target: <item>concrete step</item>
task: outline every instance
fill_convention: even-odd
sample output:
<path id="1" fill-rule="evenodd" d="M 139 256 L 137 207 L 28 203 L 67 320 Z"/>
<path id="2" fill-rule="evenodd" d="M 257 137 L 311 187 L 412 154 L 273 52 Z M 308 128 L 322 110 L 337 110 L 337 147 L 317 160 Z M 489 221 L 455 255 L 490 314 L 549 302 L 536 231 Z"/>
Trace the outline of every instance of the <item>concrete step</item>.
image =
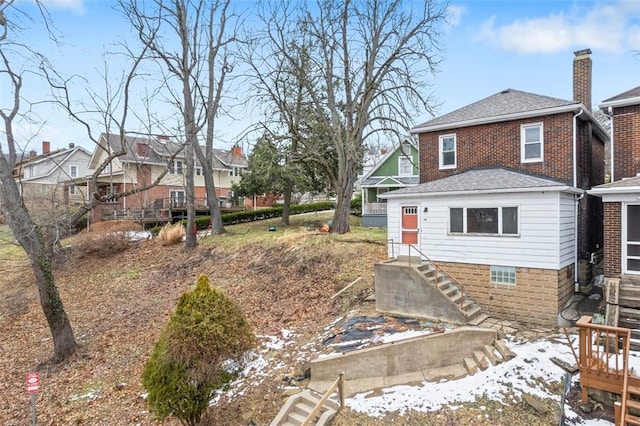
<path id="1" fill-rule="evenodd" d="M 490 363 L 489 361 L 482 351 L 476 350 L 474 351 L 473 352 L 473 358 L 474 360 L 481 370 L 485 370 L 490 367 Z"/>
<path id="2" fill-rule="evenodd" d="M 480 312 L 478 312 L 472 317 L 467 319 L 467 323 L 468 325 L 477 326 L 481 324 L 486 320 L 490 317 L 489 316 Z"/>
<path id="3" fill-rule="evenodd" d="M 465 357 L 463 360 L 463 366 L 470 376 L 471 375 L 475 374 L 478 370 L 478 366 L 474 359 L 471 357 Z"/>
<path id="4" fill-rule="evenodd" d="M 475 316 L 480 314 L 481 313 L 481 309 L 478 305 L 474 304 L 474 305 L 470 307 L 465 310 L 465 315 L 467 322 L 472 321 L 475 317 Z"/>
<path id="5" fill-rule="evenodd" d="M 459 292 L 459 291 L 458 287 L 452 284 L 450 284 L 445 290 L 441 290 L 443 294 L 447 297 L 450 297 L 457 292 Z"/>
<path id="6" fill-rule="evenodd" d="M 459 304 L 462 299 L 463 299 L 463 294 L 460 292 L 456 290 L 457 291 L 452 294 L 448 295 L 449 300 L 453 303 L 458 304 Z"/>
<path id="7" fill-rule="evenodd" d="M 494 366 L 503 361 L 503 359 L 501 355 L 496 351 L 495 347 L 487 345 L 483 345 L 482 351 L 487 359 L 488 359 L 491 365 Z"/>
<path id="8" fill-rule="evenodd" d="M 509 349 L 503 341 L 499 340 L 495 340 L 493 344 L 493 345 L 498 351 L 502 356 L 504 360 L 508 360 L 513 359 L 516 355 L 514 352 Z"/>
<path id="9" fill-rule="evenodd" d="M 443 291 L 452 286 L 451 282 L 448 280 L 439 282 L 436 284 L 437 288 Z"/>

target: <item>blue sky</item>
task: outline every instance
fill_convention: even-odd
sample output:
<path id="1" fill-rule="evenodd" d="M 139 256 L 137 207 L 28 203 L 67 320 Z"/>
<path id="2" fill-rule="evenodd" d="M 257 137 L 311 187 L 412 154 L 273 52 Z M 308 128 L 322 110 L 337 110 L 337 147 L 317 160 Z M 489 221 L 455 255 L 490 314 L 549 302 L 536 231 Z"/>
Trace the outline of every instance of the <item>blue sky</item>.
<path id="1" fill-rule="evenodd" d="M 448 25 L 442 29 L 441 43 L 445 50 L 439 73 L 433 79 L 432 90 L 441 103 L 437 113 L 443 114 L 508 88 L 565 99 L 572 99 L 572 71 L 573 51 L 588 48 L 592 49 L 593 71 L 593 102 L 597 103 L 624 91 L 640 85 L 640 0 L 605 1 L 587 0 L 575 1 L 553 0 L 524 1 L 518 0 L 452 1 Z M 115 49 L 115 43 L 132 37 L 124 18 L 113 9 L 114 2 L 95 0 L 44 0 L 54 24 L 63 37 L 64 45 L 55 46 L 35 22 L 26 22 L 25 38 L 33 49 L 45 52 L 63 73 L 83 76 L 94 86 L 103 84 L 97 76 L 103 69 L 103 52 Z M 82 128 L 70 121 L 63 114 L 41 107 L 38 114 L 47 121 L 43 127 L 21 125 L 16 134 L 24 140 L 32 136 L 27 148 L 40 150 L 41 140 L 50 140 L 53 148 L 63 147 L 72 142 L 92 149 Z M 251 121 L 251 112 L 236 110 L 234 115 L 240 119 L 220 118 L 219 148 L 229 147 Z M 25 83 L 25 95 L 32 100 L 49 89 L 32 81 Z M 424 111 L 413 118 L 417 124 L 432 118 Z M 29 0 L 17 0 L 33 14 L 34 10 Z M 110 69 L 117 72 L 117 60 L 110 56 Z M 78 100 L 84 96 L 84 90 L 79 84 L 76 94 Z M 252 3 L 239 1 L 235 5 L 241 8 Z"/>

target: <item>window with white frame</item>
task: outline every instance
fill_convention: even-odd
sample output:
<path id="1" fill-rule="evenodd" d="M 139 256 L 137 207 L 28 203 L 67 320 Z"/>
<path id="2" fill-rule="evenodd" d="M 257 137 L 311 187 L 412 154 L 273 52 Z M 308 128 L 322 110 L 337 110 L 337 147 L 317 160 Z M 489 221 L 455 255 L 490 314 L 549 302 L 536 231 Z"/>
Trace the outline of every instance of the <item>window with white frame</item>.
<path id="1" fill-rule="evenodd" d="M 399 176 L 409 176 L 413 175 L 413 166 L 412 162 L 410 158 L 402 154 L 399 158 Z"/>
<path id="2" fill-rule="evenodd" d="M 202 176 L 202 167 L 199 166 L 195 166 L 194 171 L 195 171 L 195 175 L 198 176 Z"/>
<path id="3" fill-rule="evenodd" d="M 76 195 L 77 191 L 77 186 L 75 185 L 70 185 L 69 188 L 69 195 L 72 196 Z"/>
<path id="4" fill-rule="evenodd" d="M 451 134 L 449 135 L 443 135 L 439 136 L 439 169 L 447 169 L 456 168 L 457 161 L 456 156 L 456 134 Z"/>
<path id="5" fill-rule="evenodd" d="M 240 176 L 241 176 L 242 172 L 242 168 L 238 167 L 232 167 L 229 171 L 229 176 L 235 177 Z"/>
<path id="6" fill-rule="evenodd" d="M 70 165 L 69 168 L 69 174 L 70 178 L 74 178 L 78 177 L 78 169 L 77 165 Z"/>
<path id="7" fill-rule="evenodd" d="M 521 162 L 525 163 L 530 162 L 538 162 L 543 161 L 544 146 L 543 133 L 543 123 L 534 123 L 534 124 L 521 125 Z"/>
<path id="8" fill-rule="evenodd" d="M 495 266 L 491 265 L 490 268 L 490 279 L 491 283 L 502 284 L 516 284 L 516 268 L 507 266 Z"/>
<path id="9" fill-rule="evenodd" d="M 449 230 L 450 234 L 471 234 L 494 235 L 518 235 L 518 207 L 512 206 L 506 207 L 461 207 L 449 209 Z"/>
<path id="10" fill-rule="evenodd" d="M 29 178 L 33 177 L 33 166 L 29 165 L 31 166 L 26 167 L 26 177 Z"/>
<path id="11" fill-rule="evenodd" d="M 184 166 L 183 161 L 179 160 L 174 160 L 172 164 L 170 162 L 169 169 L 170 174 L 183 174 L 183 168 Z"/>

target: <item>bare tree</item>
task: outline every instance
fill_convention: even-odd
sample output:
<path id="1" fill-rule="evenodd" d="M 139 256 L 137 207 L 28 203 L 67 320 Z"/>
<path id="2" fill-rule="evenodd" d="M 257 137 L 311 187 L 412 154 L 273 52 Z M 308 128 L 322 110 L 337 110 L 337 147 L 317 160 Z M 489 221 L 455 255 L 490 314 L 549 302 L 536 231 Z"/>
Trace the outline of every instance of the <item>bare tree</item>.
<path id="1" fill-rule="evenodd" d="M 308 111 L 317 122 L 318 130 L 325 134 L 337 160 L 336 164 L 316 145 L 307 145 L 301 154 L 313 159 L 324 168 L 336 193 L 336 209 L 331 232 L 344 233 L 349 231 L 350 202 L 354 184 L 364 153 L 366 141 L 379 132 L 395 133 L 399 141 L 411 126 L 411 118 L 420 110 L 431 111 L 434 105 L 432 97 L 426 93 L 428 77 L 435 71 L 440 51 L 437 40 L 439 29 L 446 16 L 446 7 L 433 0 L 418 3 L 399 0 L 348 0 L 344 1 L 322 0 L 294 3 L 284 0 L 277 3 L 267 2 L 261 14 L 264 30 L 258 37 L 264 44 L 263 59 L 254 71 L 267 75 L 277 72 L 287 72 L 298 81 L 309 104 Z M 263 88 L 263 92 L 272 94 L 270 106 L 290 116 L 291 101 L 282 103 L 284 87 Z M 271 79 L 258 79 L 261 84 L 268 83 Z M 320 146 L 328 141 L 316 138 Z M 308 63 L 300 58 L 308 57 Z"/>
<path id="2" fill-rule="evenodd" d="M 237 27 L 229 29 L 230 19 L 236 19 L 229 11 L 230 0 L 200 1 L 180 0 L 143 2 L 133 1 L 120 3 L 142 42 L 150 47 L 153 57 L 165 68 L 167 76 L 167 88 L 171 87 L 173 77 L 180 88 L 180 95 L 174 95 L 176 105 L 181 111 L 185 133 L 187 160 L 187 203 L 193 196 L 193 166 L 195 157 L 201 163 L 213 233 L 224 233 L 219 203 L 213 179 L 215 122 L 216 118 L 221 112 L 221 102 L 228 73 L 233 69 L 233 61 L 228 49 L 236 40 Z M 187 229 L 192 229 L 195 219 L 195 210 L 188 208 Z M 187 233 L 186 248 L 193 248 L 197 243 L 192 233 Z M 198 141 L 203 135 L 205 142 L 204 153 Z"/>
<path id="3" fill-rule="evenodd" d="M 90 140 L 97 144 L 99 139 L 92 136 L 92 126 L 74 110 L 68 87 L 69 80 L 61 79 L 49 65 L 45 58 L 28 47 L 10 40 L 8 36 L 8 28 L 14 28 L 5 13 L 10 6 L 12 11 L 17 11 L 13 2 L 0 2 L 0 76 L 5 86 L 11 88 L 11 96 L 2 100 L 8 100 L 7 105 L 0 105 L 0 116 L 3 122 L 2 133 L 5 139 L 0 141 L 0 208 L 16 240 L 27 254 L 33 271 L 42 309 L 52 334 L 54 349 L 53 362 L 61 362 L 76 351 L 77 345 L 70 322 L 63 305 L 54 276 L 54 247 L 64 235 L 64 231 L 69 229 L 97 204 L 106 200 L 107 195 L 96 193 L 86 199 L 84 204 L 74 211 L 67 211 L 55 222 L 55 226 L 37 221 L 25 205 L 18 181 L 14 177 L 13 172 L 19 159 L 19 146 L 14 133 L 14 125 L 32 105 L 22 106 L 23 70 L 18 71 L 12 67 L 12 52 L 21 58 L 28 57 L 41 63 L 41 75 L 57 94 L 54 102 L 86 127 Z M 137 56 L 133 56 L 131 69 L 124 76 L 122 86 L 111 95 L 106 95 L 106 108 L 93 110 L 103 116 L 106 134 L 114 125 L 122 143 L 122 150 L 112 152 L 92 174 L 93 188 L 97 188 L 96 182 L 98 177 L 114 158 L 124 154 L 125 129 L 129 104 L 129 91 L 139 65 L 145 55 L 145 49 Z M 145 190 L 158 183 L 160 176 L 156 181 L 125 192 L 109 195 L 109 197 L 121 197 Z M 121 114 L 117 119 L 114 105 L 119 104 L 114 99 L 122 97 Z M 48 15 L 41 4 L 37 3 L 41 10 L 48 28 Z"/>
<path id="4" fill-rule="evenodd" d="M 53 337 L 54 349 L 54 361 L 61 361 L 74 352 L 77 347 L 71 324 L 64 308 L 53 274 L 53 238 L 33 220 L 23 201 L 17 184 L 12 174 L 18 158 L 17 143 L 14 134 L 14 122 L 18 119 L 21 112 L 21 94 L 23 82 L 23 74 L 12 67 L 11 59 L 8 53 L 18 49 L 29 52 L 27 48 L 8 39 L 8 30 L 11 24 L 11 19 L 6 17 L 7 8 L 15 6 L 10 2 L 0 3 L 0 20 L 2 32 L 0 36 L 0 76 L 11 90 L 10 96 L 2 98 L 8 101 L 8 105 L 0 105 L 0 116 L 3 122 L 4 141 L 0 141 L 0 207 L 15 238 L 28 255 L 35 278 L 41 306 Z"/>

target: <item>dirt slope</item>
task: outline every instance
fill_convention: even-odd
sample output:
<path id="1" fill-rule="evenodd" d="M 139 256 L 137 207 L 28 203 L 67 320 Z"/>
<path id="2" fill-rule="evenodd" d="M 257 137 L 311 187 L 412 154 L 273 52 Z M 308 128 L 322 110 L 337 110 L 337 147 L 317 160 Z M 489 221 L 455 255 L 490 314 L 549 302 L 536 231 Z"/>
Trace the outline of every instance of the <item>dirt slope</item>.
<path id="1" fill-rule="evenodd" d="M 3 297 L 0 307 L 0 425 L 24 425 L 30 422 L 30 400 L 25 391 L 25 374 L 39 369 L 42 385 L 37 401 L 38 425 L 85 424 L 97 425 L 154 424 L 153 420 L 147 412 L 140 382 L 141 371 L 159 333 L 182 291 L 193 285 L 200 274 L 205 274 L 239 304 L 259 335 L 273 335 L 286 328 L 313 336 L 336 315 L 358 305 L 371 290 L 373 283 L 373 264 L 385 257 L 384 237 L 370 242 L 370 234 L 363 238 L 353 234 L 341 237 L 316 232 L 314 223 L 307 226 L 260 235 L 265 225 L 238 231 L 234 234 L 204 239 L 194 253 L 185 253 L 181 246 L 162 247 L 156 240 L 134 243 L 126 250 L 111 256 L 67 254 L 56 274 L 63 300 L 81 348 L 68 362 L 58 366 L 46 365 L 52 351 L 50 335 L 38 304 L 32 274 L 23 262 L 0 276 L 0 293 Z M 254 393 L 230 404 L 222 403 L 209 415 L 209 424 L 268 424 L 280 407 L 282 376 L 268 377 Z M 351 290 L 334 299 L 332 295 L 360 276 L 364 278 Z M 294 369 L 297 360 L 289 359 Z"/>

